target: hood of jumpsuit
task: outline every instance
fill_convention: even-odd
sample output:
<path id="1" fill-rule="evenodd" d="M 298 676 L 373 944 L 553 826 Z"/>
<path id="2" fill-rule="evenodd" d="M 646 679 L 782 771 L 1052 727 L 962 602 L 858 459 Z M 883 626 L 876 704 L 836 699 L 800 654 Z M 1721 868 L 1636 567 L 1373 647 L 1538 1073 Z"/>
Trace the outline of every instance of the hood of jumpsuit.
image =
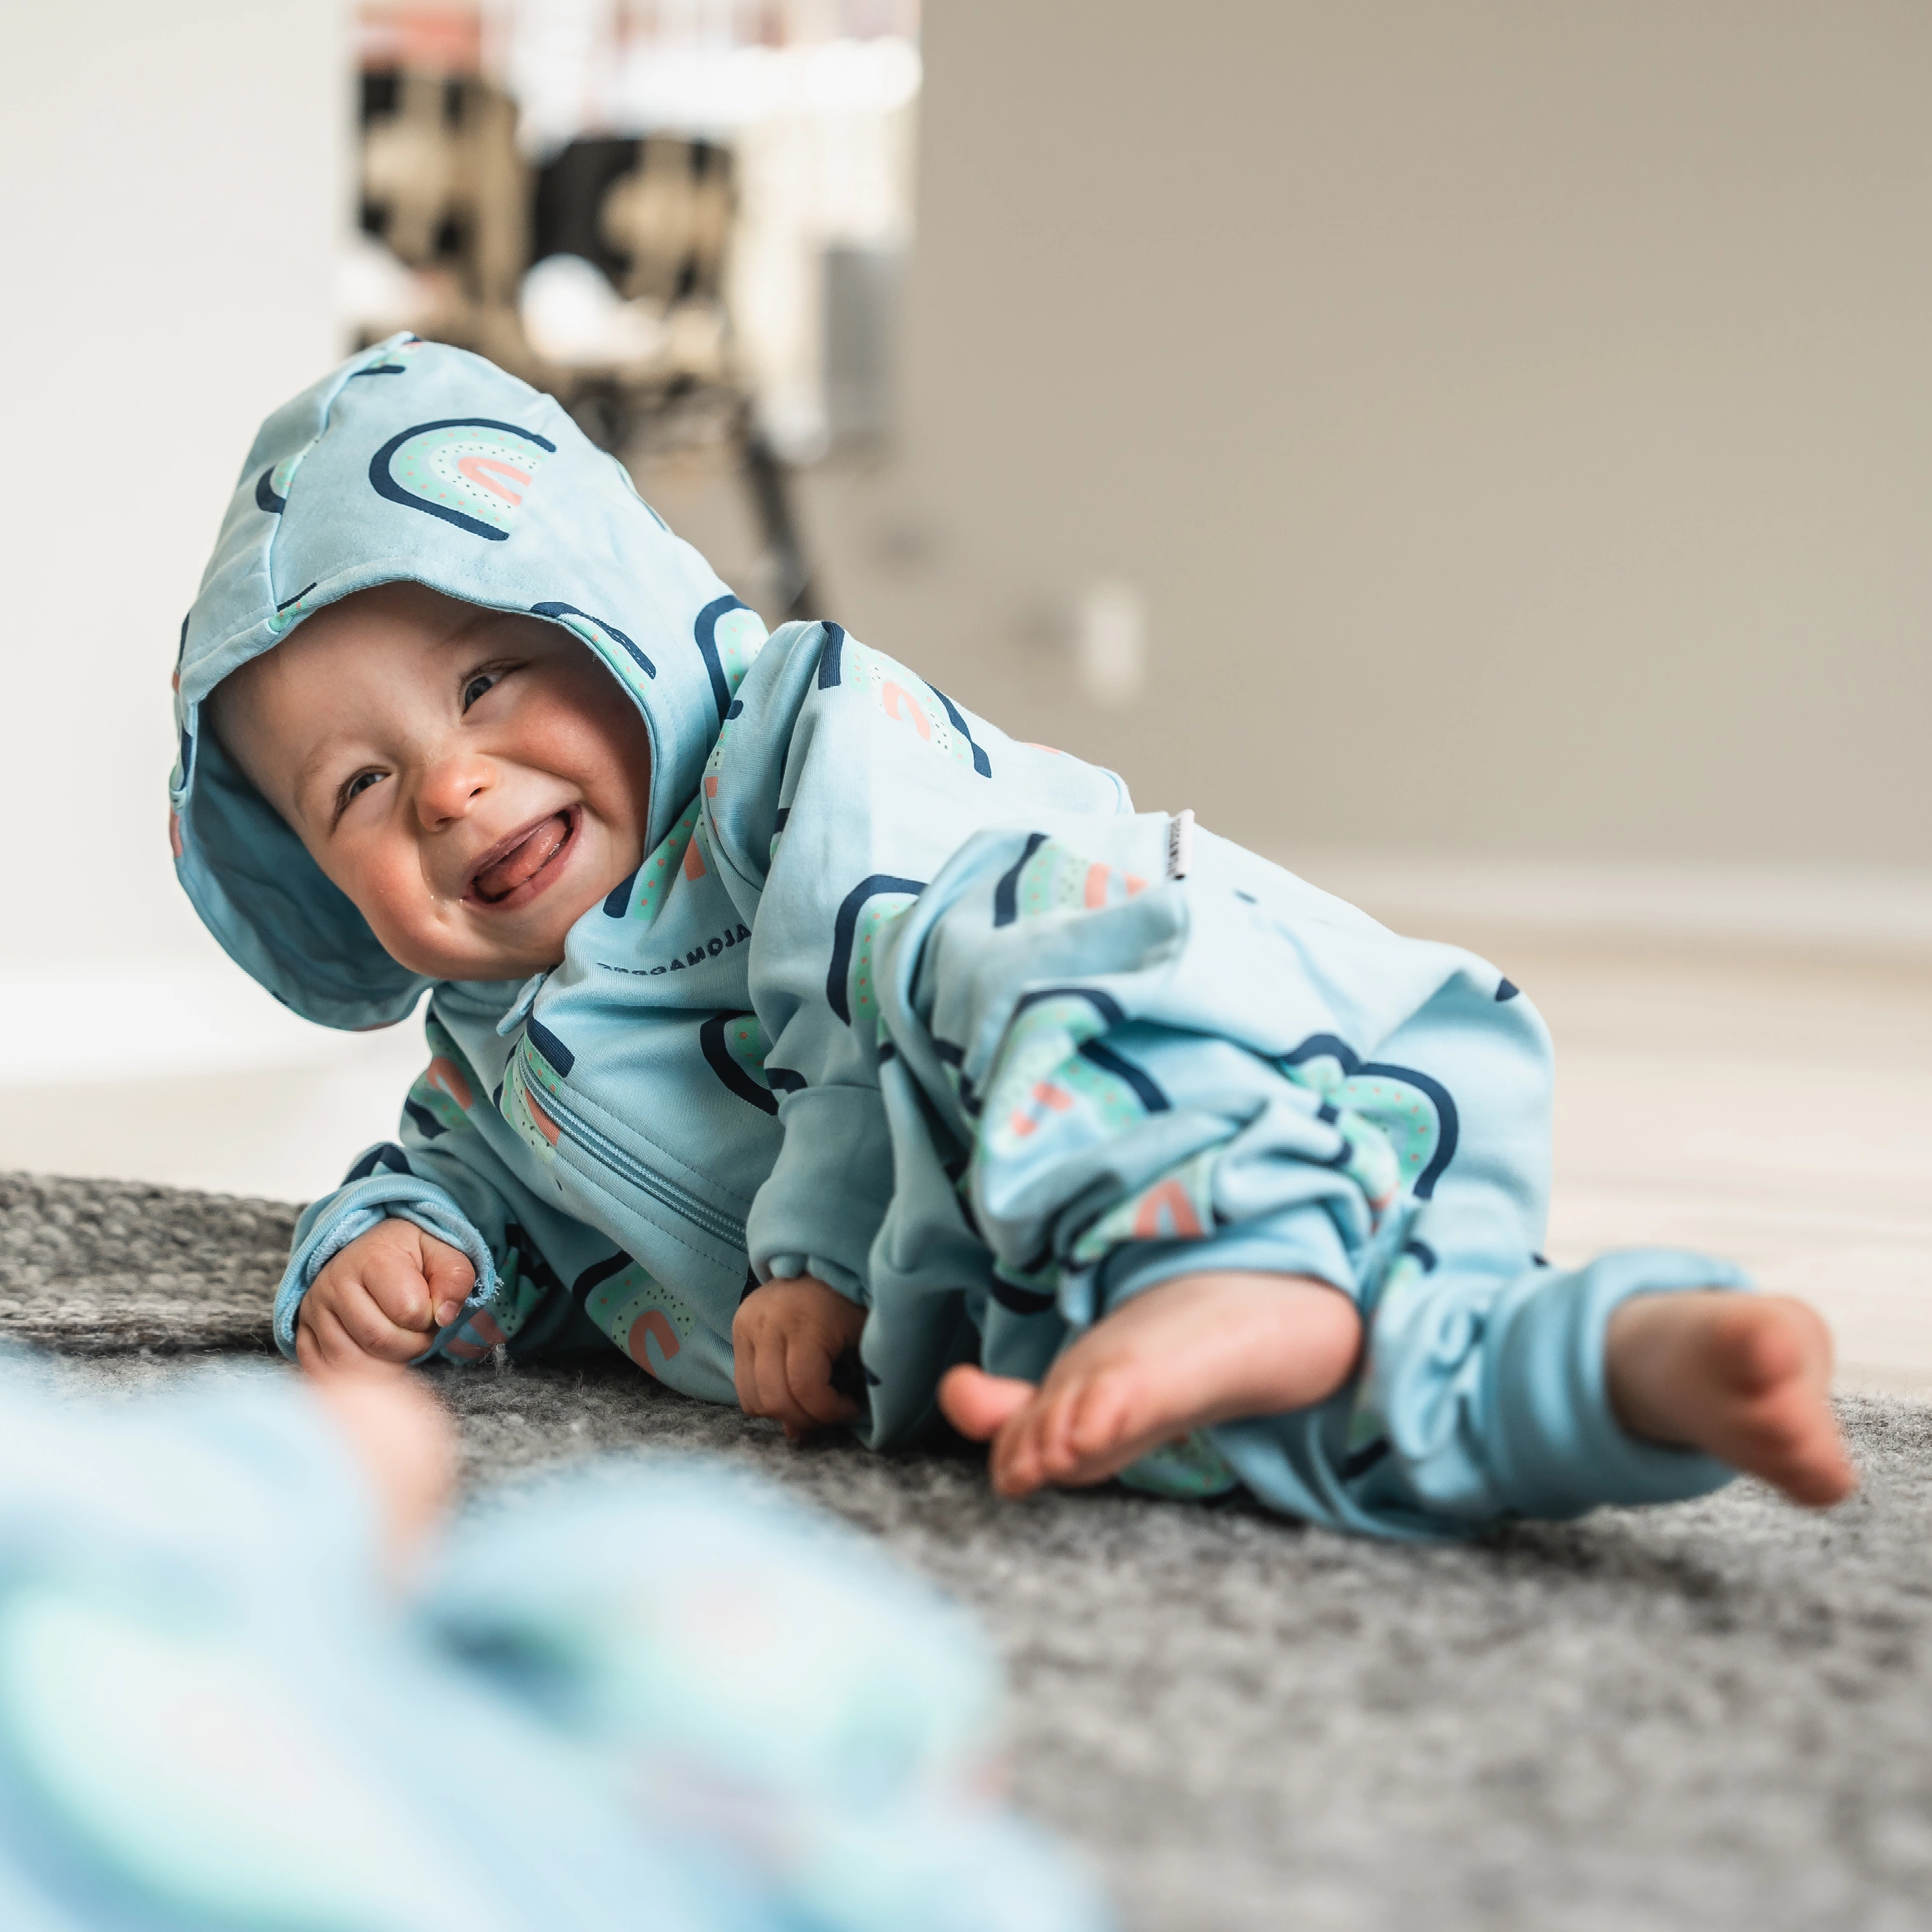
<path id="1" fill-rule="evenodd" d="M 323 874 L 296 836 L 202 728 L 202 704 L 223 678 L 281 643 L 314 611 L 364 587 L 407 580 L 477 605 L 537 615 L 566 627 L 596 655 L 646 718 L 653 758 L 646 850 L 659 842 L 694 794 L 733 693 L 765 638 L 764 626 L 643 500 L 620 463 L 593 446 L 555 400 L 469 352 L 398 336 L 351 359 L 268 417 L 256 437 L 181 638 L 175 684 L 178 754 L 170 786 L 170 831 L 177 874 L 200 916 L 230 956 L 280 1000 L 314 1022 L 349 1030 L 388 1025 L 406 1016 L 430 982 L 388 956 L 351 901 Z"/>

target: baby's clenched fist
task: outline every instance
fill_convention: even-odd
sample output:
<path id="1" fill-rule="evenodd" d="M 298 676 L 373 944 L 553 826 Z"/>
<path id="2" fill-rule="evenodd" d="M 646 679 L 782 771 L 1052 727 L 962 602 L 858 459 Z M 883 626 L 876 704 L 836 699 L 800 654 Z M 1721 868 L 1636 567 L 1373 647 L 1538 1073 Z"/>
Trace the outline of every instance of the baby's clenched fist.
<path id="1" fill-rule="evenodd" d="M 296 1334 L 298 1362 L 312 1373 L 355 1366 L 370 1360 L 399 1364 L 422 1355 L 437 1330 L 454 1320 L 474 1285 L 475 1270 L 467 1256 L 406 1220 L 392 1216 L 340 1250 L 321 1269 L 301 1304 Z"/>
<path id="2" fill-rule="evenodd" d="M 782 1423 L 788 1438 L 799 1441 L 818 1428 L 856 1420 L 859 1406 L 832 1386 L 832 1368 L 842 1354 L 856 1344 L 866 1320 L 865 1310 L 820 1280 L 803 1276 L 769 1281 L 752 1292 L 739 1306 L 732 1332 L 735 1383 L 741 1407 L 748 1415 L 770 1417 Z"/>

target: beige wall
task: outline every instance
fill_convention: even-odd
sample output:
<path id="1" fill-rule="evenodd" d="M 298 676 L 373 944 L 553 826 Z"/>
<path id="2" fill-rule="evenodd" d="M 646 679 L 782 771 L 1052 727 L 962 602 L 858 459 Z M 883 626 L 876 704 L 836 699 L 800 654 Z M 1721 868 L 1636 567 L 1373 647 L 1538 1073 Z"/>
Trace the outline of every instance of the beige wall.
<path id="1" fill-rule="evenodd" d="M 826 478 L 813 499 L 836 614 L 1016 730 L 1118 762 L 1146 804 L 1180 805 L 1254 841 L 1663 858 L 1925 862 L 1932 857 L 1932 11 L 1921 4 L 1693 0 L 1378 4 L 1354 0 L 929 0 L 905 441 L 884 471 Z M 1112 715 L 1084 707 L 1041 614 L 1099 577 L 1129 578 L 1150 600 L 1153 674 L 1144 698 Z"/>

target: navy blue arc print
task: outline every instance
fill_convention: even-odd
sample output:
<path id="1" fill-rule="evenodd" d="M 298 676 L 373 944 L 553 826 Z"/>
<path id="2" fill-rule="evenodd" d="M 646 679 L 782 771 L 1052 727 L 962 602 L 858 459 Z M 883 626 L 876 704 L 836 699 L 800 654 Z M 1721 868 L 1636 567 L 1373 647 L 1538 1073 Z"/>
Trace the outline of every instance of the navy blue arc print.
<path id="1" fill-rule="evenodd" d="M 923 892 L 927 883 L 885 874 L 873 874 L 862 880 L 842 900 L 835 922 L 833 950 L 826 983 L 827 1004 L 842 1022 L 849 1026 L 852 1021 L 847 984 L 855 945 L 857 924 L 867 901 L 886 893 L 916 896 Z"/>
<path id="2" fill-rule="evenodd" d="M 824 634 L 817 678 L 818 688 L 822 690 L 837 688 L 842 682 L 843 649 L 847 634 L 842 626 L 828 621 L 821 623 Z"/>
<path id="3" fill-rule="evenodd" d="M 532 605 L 532 614 L 555 620 L 575 616 L 596 626 L 621 647 L 635 662 L 647 676 L 656 677 L 655 664 L 630 637 L 605 620 L 564 602 L 547 601 Z"/>
<path id="4" fill-rule="evenodd" d="M 703 1023 L 700 1029 L 700 1044 L 707 1065 L 729 1091 L 768 1114 L 776 1115 L 778 1103 L 774 1095 L 732 1056 L 724 1036 L 733 1023 L 752 1016 L 729 1012 L 716 1015 Z"/>
<path id="5" fill-rule="evenodd" d="M 1025 866 L 1041 845 L 1047 842 L 1048 834 L 1036 831 L 1030 833 L 1018 859 L 996 883 L 994 901 L 994 925 L 997 929 L 1013 923 L 1018 917 L 1017 896 L 1018 883 Z"/>
<path id="6" fill-rule="evenodd" d="M 1005 1280 L 995 1274 L 988 1284 L 992 1298 L 1009 1312 L 1029 1316 L 1047 1312 L 1057 1306 L 1055 1295 L 1027 1288 Z"/>
<path id="7" fill-rule="evenodd" d="M 256 482 L 254 494 L 257 506 L 266 512 L 280 515 L 286 508 L 286 499 L 277 493 L 272 484 L 274 467 L 272 466 L 262 472 Z"/>
<path id="8" fill-rule="evenodd" d="M 928 686 L 946 711 L 952 726 L 970 748 L 974 769 L 979 776 L 991 778 L 992 766 L 987 752 L 974 740 L 963 712 L 942 690 L 928 682 Z"/>
<path id="9" fill-rule="evenodd" d="M 571 1285 L 571 1298 L 580 1307 L 596 1287 L 620 1274 L 632 1264 L 632 1257 L 620 1250 L 611 1256 L 586 1268 Z"/>
<path id="10" fill-rule="evenodd" d="M 404 487 L 391 473 L 391 464 L 396 454 L 414 438 L 441 430 L 472 428 L 488 430 L 514 437 L 553 455 L 557 446 L 537 433 L 507 422 L 488 418 L 446 418 L 412 424 L 385 442 L 370 459 L 368 473 L 371 485 L 384 499 L 443 520 L 468 533 L 493 542 L 507 541 L 508 532 L 446 504 L 416 495 Z"/>
<path id="11" fill-rule="evenodd" d="M 1280 1060 L 1283 1066 L 1294 1066 L 1316 1058 L 1334 1058 L 1341 1066 L 1345 1077 L 1380 1076 L 1412 1085 L 1425 1094 L 1437 1108 L 1438 1141 L 1431 1159 L 1416 1180 L 1412 1192 L 1418 1199 L 1427 1199 L 1455 1154 L 1460 1134 L 1457 1108 L 1448 1089 L 1432 1077 L 1414 1069 L 1395 1064 L 1363 1061 L 1348 1044 L 1334 1035 L 1312 1035 Z"/>
<path id="12" fill-rule="evenodd" d="M 622 919 L 628 909 L 632 892 L 640 867 L 620 882 L 604 898 L 602 909 L 606 916 L 614 919 Z"/>
<path id="13" fill-rule="evenodd" d="M 1084 1041 L 1077 1050 L 1083 1058 L 1126 1084 L 1149 1113 L 1171 1111 L 1172 1103 L 1164 1091 L 1146 1071 L 1096 1038 Z"/>
<path id="14" fill-rule="evenodd" d="M 526 1033 L 530 1044 L 560 1076 L 568 1078 L 574 1065 L 574 1054 L 558 1036 L 532 1015 L 526 1020 Z"/>
<path id="15" fill-rule="evenodd" d="M 711 602 L 698 611 L 694 623 L 694 640 L 706 667 L 721 723 L 727 718 L 731 705 L 731 692 L 716 642 L 716 626 L 722 618 L 731 610 L 749 608 L 740 598 L 729 593 Z"/>
<path id="16" fill-rule="evenodd" d="M 356 1162 L 344 1177 L 344 1186 L 370 1178 L 379 1171 L 412 1177 L 414 1173 L 403 1150 L 394 1143 L 384 1143 L 370 1150 Z"/>
<path id="17" fill-rule="evenodd" d="M 1112 995 L 1094 988 L 1072 985 L 1035 988 L 1022 994 L 1014 1005 L 1011 1018 L 1014 1019 L 1034 1005 L 1047 1000 L 1072 998 L 1088 1001 L 1109 1029 L 1124 1024 L 1127 1017 L 1125 1011 Z"/>

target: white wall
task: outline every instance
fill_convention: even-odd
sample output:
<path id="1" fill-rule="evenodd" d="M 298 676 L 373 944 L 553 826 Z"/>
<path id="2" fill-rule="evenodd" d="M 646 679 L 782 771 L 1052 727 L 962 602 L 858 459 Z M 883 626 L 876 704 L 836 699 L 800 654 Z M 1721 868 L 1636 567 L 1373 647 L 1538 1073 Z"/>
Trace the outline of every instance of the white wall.
<path id="1" fill-rule="evenodd" d="M 200 950 L 198 925 L 171 877 L 164 824 L 171 746 L 169 680 L 178 628 L 256 422 L 340 353 L 332 307 L 332 249 L 343 210 L 350 82 L 337 0 L 61 0 L 8 8 L 0 44 L 0 248 L 8 294 L 0 305 L 0 365 L 8 370 L 6 460 L 0 464 L 0 564 L 7 588 L 0 655 L 8 697 L 7 917 L 0 922 L 0 958 L 22 961 Z"/>
<path id="2" fill-rule="evenodd" d="M 338 356 L 332 254 L 344 214 L 351 83 L 338 0 L 56 0 L 8 8 L 0 34 L 0 366 L 7 371 L 4 454 L 0 460 L 0 674 L 6 694 L 5 882 L 0 950 L 0 1163 L 302 1195 L 329 1185 L 356 1145 L 392 1131 L 404 1066 L 420 1058 L 419 1039 L 346 1040 L 293 1020 L 219 955 L 173 882 L 166 835 L 166 782 L 172 754 L 169 682 L 178 628 L 257 421 Z"/>

